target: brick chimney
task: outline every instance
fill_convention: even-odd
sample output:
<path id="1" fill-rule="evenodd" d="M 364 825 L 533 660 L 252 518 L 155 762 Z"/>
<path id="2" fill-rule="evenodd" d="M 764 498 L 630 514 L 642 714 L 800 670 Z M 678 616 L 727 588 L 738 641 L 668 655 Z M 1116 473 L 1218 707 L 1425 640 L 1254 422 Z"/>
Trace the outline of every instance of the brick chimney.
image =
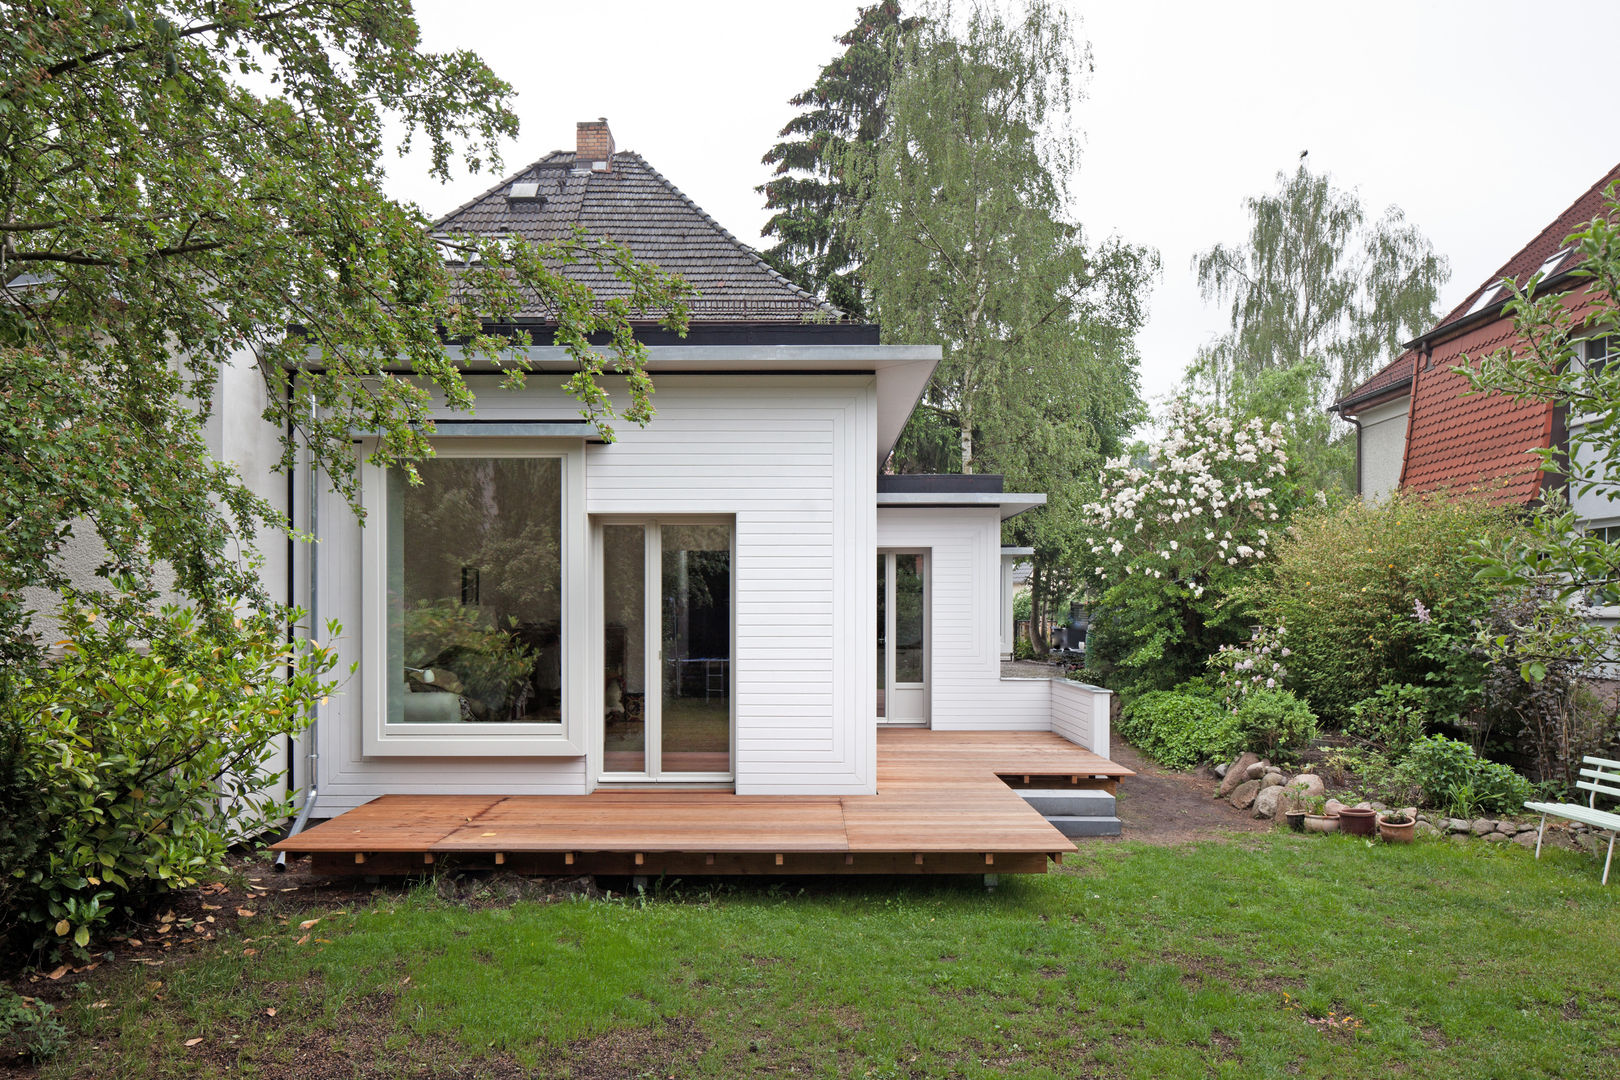
<path id="1" fill-rule="evenodd" d="M 606 117 L 592 121 L 578 122 L 576 126 L 576 152 L 575 171 L 610 172 L 615 145 Z"/>

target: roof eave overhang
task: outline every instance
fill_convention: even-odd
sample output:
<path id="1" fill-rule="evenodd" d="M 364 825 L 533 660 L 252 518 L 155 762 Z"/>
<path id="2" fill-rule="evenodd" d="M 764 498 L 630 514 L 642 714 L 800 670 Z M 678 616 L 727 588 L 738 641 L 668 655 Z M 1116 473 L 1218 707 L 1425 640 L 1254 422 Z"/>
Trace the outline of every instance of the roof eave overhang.
<path id="1" fill-rule="evenodd" d="M 998 509 L 1002 520 L 1006 520 L 1047 503 L 1047 496 L 1041 493 L 939 492 L 882 492 L 877 495 L 877 507 L 882 508 L 903 508 Z"/>
<path id="2" fill-rule="evenodd" d="M 1425 334 L 1404 344 L 1404 349 L 1422 352 L 1438 343 L 1452 339 L 1476 327 L 1496 321 L 1502 317 L 1506 307 L 1513 297 L 1510 293 L 1507 297 L 1480 310 L 1435 327 Z M 1588 276 L 1579 274 L 1584 264 L 1579 264 L 1540 282 L 1537 289 L 1538 293 L 1553 291 L 1562 291 Z"/>
<path id="3" fill-rule="evenodd" d="M 1388 384 L 1373 391 L 1345 398 L 1335 403 L 1330 410 L 1343 416 L 1352 417 L 1367 409 L 1391 402 L 1401 397 L 1410 396 L 1414 378 L 1410 375 L 1396 383 Z"/>

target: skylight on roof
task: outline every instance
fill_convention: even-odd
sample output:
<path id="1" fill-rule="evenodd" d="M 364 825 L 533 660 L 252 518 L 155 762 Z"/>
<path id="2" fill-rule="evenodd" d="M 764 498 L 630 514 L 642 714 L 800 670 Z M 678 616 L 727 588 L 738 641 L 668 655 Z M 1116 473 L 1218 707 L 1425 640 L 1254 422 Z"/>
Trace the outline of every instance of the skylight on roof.
<path id="1" fill-rule="evenodd" d="M 1543 262 L 1536 273 L 1543 280 L 1551 277 L 1569 254 L 1571 249 L 1565 248 L 1556 253 Z"/>
<path id="2" fill-rule="evenodd" d="M 1502 285 L 1498 283 L 1489 286 L 1480 295 L 1464 315 L 1473 315 L 1485 309 L 1501 296 L 1503 289 Z"/>
<path id="3" fill-rule="evenodd" d="M 519 181 L 512 184 L 507 197 L 509 201 L 532 201 L 540 198 L 540 185 L 538 181 Z"/>

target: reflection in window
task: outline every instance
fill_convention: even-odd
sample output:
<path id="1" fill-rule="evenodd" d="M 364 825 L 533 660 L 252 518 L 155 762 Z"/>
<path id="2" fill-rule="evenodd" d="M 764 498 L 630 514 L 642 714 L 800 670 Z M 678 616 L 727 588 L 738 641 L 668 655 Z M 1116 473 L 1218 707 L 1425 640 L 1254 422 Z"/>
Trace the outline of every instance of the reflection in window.
<path id="1" fill-rule="evenodd" d="M 390 472 L 387 508 L 389 693 L 389 723 L 544 723 L 561 721 L 561 459 L 538 458 L 441 458 L 420 463 L 421 485 L 411 487 L 398 472 Z"/>
<path id="2" fill-rule="evenodd" d="M 894 644 L 895 680 L 896 684 L 924 682 L 924 628 L 925 624 L 922 558 L 921 554 L 896 554 L 895 559 L 895 640 Z"/>

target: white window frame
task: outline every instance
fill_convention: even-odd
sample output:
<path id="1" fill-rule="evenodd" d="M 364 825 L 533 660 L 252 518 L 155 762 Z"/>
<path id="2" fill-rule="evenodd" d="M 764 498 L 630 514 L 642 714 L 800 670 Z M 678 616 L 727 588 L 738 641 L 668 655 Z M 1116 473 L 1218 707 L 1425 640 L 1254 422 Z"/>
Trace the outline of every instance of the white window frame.
<path id="1" fill-rule="evenodd" d="M 561 721 L 554 723 L 516 724 L 475 723 L 390 725 L 387 721 L 389 687 L 387 585 L 388 470 L 364 460 L 361 465 L 362 504 L 368 521 L 362 537 L 362 658 L 360 672 L 362 704 L 362 749 L 365 756 L 498 757 L 585 756 L 588 680 L 572 677 L 589 662 L 590 648 L 585 632 L 590 623 L 588 522 L 585 504 L 585 450 L 583 438 L 487 438 L 470 436 L 435 439 L 438 458 L 556 458 L 562 462 L 561 521 Z M 368 439 L 361 452 L 368 457 L 376 444 Z"/>

